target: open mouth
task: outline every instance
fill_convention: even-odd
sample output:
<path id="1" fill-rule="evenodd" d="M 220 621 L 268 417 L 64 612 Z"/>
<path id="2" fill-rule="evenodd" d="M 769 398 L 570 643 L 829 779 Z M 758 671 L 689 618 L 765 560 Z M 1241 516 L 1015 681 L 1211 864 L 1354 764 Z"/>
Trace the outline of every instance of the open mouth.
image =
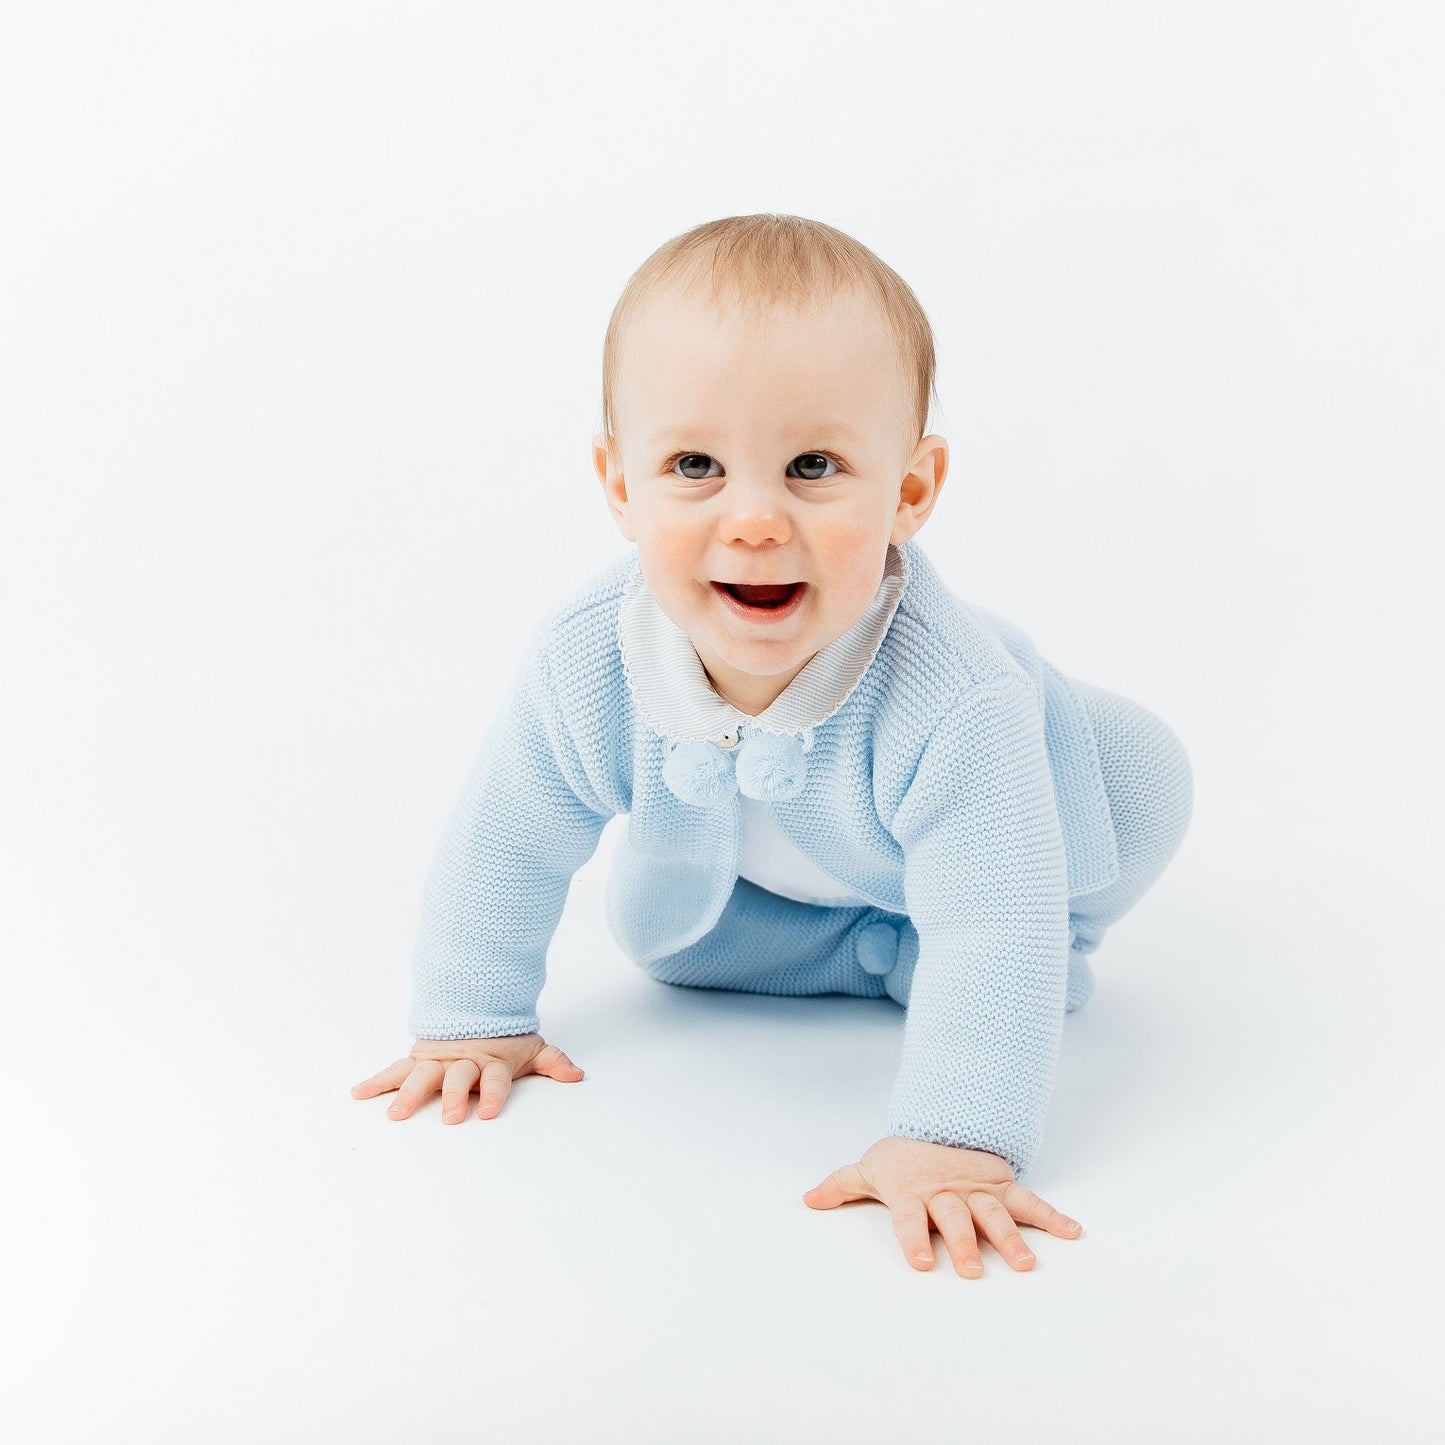
<path id="1" fill-rule="evenodd" d="M 718 583 L 735 598 L 747 605 L 771 608 L 786 605 L 803 584 L 795 582 L 779 584 L 749 585 L 734 583 Z"/>
<path id="2" fill-rule="evenodd" d="M 729 605 L 735 613 L 756 619 L 779 619 L 795 611 L 808 585 L 802 582 L 752 585 L 714 581 L 711 585 Z"/>

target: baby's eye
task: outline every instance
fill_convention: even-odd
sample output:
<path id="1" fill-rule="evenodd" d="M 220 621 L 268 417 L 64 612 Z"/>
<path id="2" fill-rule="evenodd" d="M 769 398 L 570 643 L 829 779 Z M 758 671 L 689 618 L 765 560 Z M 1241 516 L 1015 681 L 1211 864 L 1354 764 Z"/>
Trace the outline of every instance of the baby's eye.
<path id="1" fill-rule="evenodd" d="M 805 453 L 794 459 L 793 465 L 804 467 L 811 470 L 820 466 L 832 465 L 836 468 L 837 464 L 829 457 L 824 454 L 815 452 Z M 812 481 L 822 480 L 830 474 L 811 475 L 806 472 L 802 472 L 802 479 Z"/>
<path id="2" fill-rule="evenodd" d="M 700 467 L 705 470 L 707 465 L 715 460 L 705 454 L 691 453 L 685 453 L 676 458 L 672 469 L 694 467 Z M 682 474 L 686 480 L 702 480 L 709 479 L 704 475 L 696 475 L 684 469 Z"/>

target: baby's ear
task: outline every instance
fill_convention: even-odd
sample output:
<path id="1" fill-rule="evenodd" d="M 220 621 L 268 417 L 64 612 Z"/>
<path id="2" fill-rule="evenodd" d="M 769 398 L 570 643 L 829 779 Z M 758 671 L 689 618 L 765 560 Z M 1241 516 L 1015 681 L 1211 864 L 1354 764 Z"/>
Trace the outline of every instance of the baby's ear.
<path id="1" fill-rule="evenodd" d="M 898 545 L 915 535 L 931 513 L 948 471 L 949 452 L 947 440 L 940 435 L 930 434 L 921 440 L 901 481 L 898 509 L 891 541 Z"/>
<path id="2" fill-rule="evenodd" d="M 609 461 L 609 438 L 605 432 L 599 432 L 593 438 L 593 464 L 600 481 L 606 486 Z"/>
<path id="3" fill-rule="evenodd" d="M 629 541 L 637 541 L 632 524 L 625 479 L 620 469 L 619 460 L 609 449 L 607 436 L 600 432 L 594 439 L 593 464 L 601 484 L 606 503 L 624 537 Z"/>

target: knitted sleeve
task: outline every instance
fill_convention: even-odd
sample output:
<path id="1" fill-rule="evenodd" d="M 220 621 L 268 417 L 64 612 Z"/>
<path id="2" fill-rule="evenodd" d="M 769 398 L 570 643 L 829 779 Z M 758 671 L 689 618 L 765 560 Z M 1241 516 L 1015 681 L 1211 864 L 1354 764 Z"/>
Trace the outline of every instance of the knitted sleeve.
<path id="1" fill-rule="evenodd" d="M 1029 1166 L 1040 1140 L 1064 1022 L 1068 942 L 1068 902 L 1065 850 L 1045 745 L 1043 715 L 1027 681 L 1012 677 L 965 696 L 942 720 L 929 740 L 890 827 L 904 854 L 904 894 L 920 942 L 906 1013 L 902 1059 L 888 1106 L 888 1134 L 985 1150 L 1004 1156 L 1019 1176 Z"/>
<path id="2" fill-rule="evenodd" d="M 413 1004 L 407 1023 L 416 1038 L 449 1039 L 512 1035 L 539 1031 L 536 1003 L 544 983 L 547 947 L 560 919 L 574 873 L 593 855 L 609 815 L 582 800 L 583 772 L 558 707 L 549 672 L 547 624 L 539 628 L 517 674 L 510 699 L 493 722 L 444 831 L 424 889 L 420 931 L 413 955 Z"/>

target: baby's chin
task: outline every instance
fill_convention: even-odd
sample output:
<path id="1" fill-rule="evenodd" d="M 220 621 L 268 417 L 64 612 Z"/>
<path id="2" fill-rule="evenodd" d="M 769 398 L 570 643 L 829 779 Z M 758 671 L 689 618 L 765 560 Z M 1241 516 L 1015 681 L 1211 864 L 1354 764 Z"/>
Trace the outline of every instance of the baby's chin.
<path id="1" fill-rule="evenodd" d="M 744 674 L 760 682 L 793 675 L 821 651 L 846 633 L 851 625 L 835 625 L 830 629 L 814 627 L 770 636 L 761 628 L 751 635 L 729 628 L 725 620 L 721 627 L 715 625 L 688 629 L 695 648 L 703 659 L 716 659 L 738 674 Z"/>

